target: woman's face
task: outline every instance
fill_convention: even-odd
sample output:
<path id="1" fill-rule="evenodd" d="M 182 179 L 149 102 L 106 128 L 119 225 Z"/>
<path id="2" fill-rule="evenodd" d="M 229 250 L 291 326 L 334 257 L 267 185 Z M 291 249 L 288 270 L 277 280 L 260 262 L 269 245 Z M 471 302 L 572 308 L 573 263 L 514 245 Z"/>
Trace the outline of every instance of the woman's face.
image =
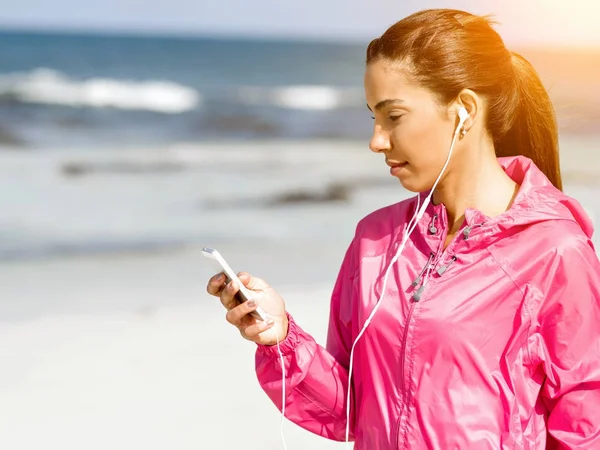
<path id="1" fill-rule="evenodd" d="M 374 119 L 373 135 L 370 141 L 370 147 L 372 151 L 384 154 L 392 176 L 396 177 L 407 190 L 414 192 L 421 192 L 432 188 L 446 161 L 457 122 L 456 113 L 441 105 L 430 91 L 420 86 L 410 79 L 398 64 L 393 64 L 384 60 L 378 60 L 367 65 L 364 82 L 367 105 L 373 113 Z"/>

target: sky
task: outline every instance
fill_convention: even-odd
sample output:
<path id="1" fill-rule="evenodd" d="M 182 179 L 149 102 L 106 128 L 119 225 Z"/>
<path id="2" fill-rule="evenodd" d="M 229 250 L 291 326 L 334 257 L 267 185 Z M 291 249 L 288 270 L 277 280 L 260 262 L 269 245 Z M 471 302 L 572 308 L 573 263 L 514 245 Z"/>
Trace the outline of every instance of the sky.
<path id="1" fill-rule="evenodd" d="M 267 37 L 283 36 L 288 37 L 323 38 L 339 40 L 360 40 L 380 35 L 390 24 L 415 11 L 426 8 L 449 7 L 479 14 L 494 14 L 501 23 L 498 28 L 507 43 L 531 44 L 582 45 L 600 46 L 600 0 L 594 0 L 394 0 L 129 0 L 0 0 L 0 27 L 46 29 L 71 29 L 80 30 L 209 35 L 233 35 Z"/>

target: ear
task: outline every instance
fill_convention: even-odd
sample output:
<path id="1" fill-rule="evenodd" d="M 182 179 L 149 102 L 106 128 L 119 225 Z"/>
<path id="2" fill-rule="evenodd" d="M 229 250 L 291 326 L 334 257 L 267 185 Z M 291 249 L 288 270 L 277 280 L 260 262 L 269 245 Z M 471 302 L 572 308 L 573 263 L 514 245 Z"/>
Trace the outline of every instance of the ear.
<path id="1" fill-rule="evenodd" d="M 469 131 L 480 118 L 483 110 L 483 102 L 480 96 L 470 89 L 464 89 L 459 94 L 454 102 L 454 106 L 458 112 L 459 107 L 464 107 L 469 116 L 464 123 L 462 128 L 463 134 Z"/>

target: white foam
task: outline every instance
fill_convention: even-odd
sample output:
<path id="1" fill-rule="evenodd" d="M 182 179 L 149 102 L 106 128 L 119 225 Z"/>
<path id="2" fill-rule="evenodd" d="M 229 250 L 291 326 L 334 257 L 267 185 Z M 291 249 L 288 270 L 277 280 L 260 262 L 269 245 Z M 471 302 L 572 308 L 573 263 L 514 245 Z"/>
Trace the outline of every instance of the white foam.
<path id="1" fill-rule="evenodd" d="M 85 80 L 75 80 L 55 70 L 40 68 L 27 73 L 16 73 L 0 76 L 0 95 L 7 95 L 16 97 L 20 101 L 30 103 L 63 105 L 75 107 L 112 108 L 128 110 L 145 110 L 164 113 L 177 114 L 195 109 L 200 103 L 201 99 L 199 93 L 192 88 L 167 81 L 133 81 L 104 78 L 92 78 Z"/>
<path id="2" fill-rule="evenodd" d="M 280 108 L 302 110 L 333 110 L 345 106 L 358 104 L 359 92 L 355 89 L 346 89 L 323 85 L 293 85 L 272 88 L 268 88 L 249 87 L 241 88 L 239 92 L 239 99 L 242 103 L 251 104 L 261 104 L 280 107 Z"/>

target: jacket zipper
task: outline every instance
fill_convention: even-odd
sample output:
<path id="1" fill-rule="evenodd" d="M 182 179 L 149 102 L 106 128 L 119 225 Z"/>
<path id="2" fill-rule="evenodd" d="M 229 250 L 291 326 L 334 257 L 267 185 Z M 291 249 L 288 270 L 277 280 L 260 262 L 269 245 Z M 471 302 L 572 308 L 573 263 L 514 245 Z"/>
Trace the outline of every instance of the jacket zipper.
<path id="1" fill-rule="evenodd" d="M 408 337 L 408 332 L 410 325 L 410 321 L 418 301 L 411 298 L 411 303 L 407 317 L 406 323 L 403 334 L 401 352 L 400 377 L 401 377 L 402 389 L 404 400 L 404 404 L 401 410 L 400 415 L 397 421 L 395 429 L 396 431 L 396 436 L 397 448 L 400 449 L 401 433 L 400 429 L 402 418 L 404 415 L 404 410 L 409 407 L 410 396 L 407 388 L 408 388 L 405 378 L 406 348 Z"/>
<path id="2" fill-rule="evenodd" d="M 413 288 L 420 284 L 420 285 L 411 298 L 411 302 L 403 335 L 401 354 L 401 368 L 400 372 L 402 383 L 404 401 L 404 405 L 402 409 L 396 425 L 396 443 L 398 450 L 400 447 L 402 436 L 400 428 L 402 418 L 406 410 L 410 407 L 410 403 L 412 399 L 405 379 L 406 349 L 410 325 L 410 321 L 417 304 L 421 299 L 424 291 L 429 281 L 429 272 L 431 264 L 437 265 L 445 252 L 442 246 L 447 236 L 447 229 L 444 229 L 437 252 L 431 252 L 427 263 L 417 278 L 412 284 Z M 438 228 L 434 225 L 437 218 L 437 214 L 435 214 L 429 227 L 430 234 L 437 234 Z M 438 269 L 440 277 L 456 259 L 454 255 L 450 262 Z M 422 276 L 427 272 L 424 281 Z M 468 233 L 463 236 L 468 239 Z"/>
<path id="3" fill-rule="evenodd" d="M 405 367 L 405 360 L 406 342 L 408 337 L 408 333 L 409 325 L 411 318 L 417 302 L 412 300 L 409 310 L 406 324 L 403 335 L 401 354 L 401 366 L 400 368 L 403 391 L 406 396 Z"/>
<path id="4" fill-rule="evenodd" d="M 402 410 L 395 427 L 397 435 L 396 438 L 398 448 L 399 448 L 401 436 L 400 429 L 400 425 L 404 408 L 408 408 L 410 398 L 405 379 L 405 371 L 406 349 L 411 318 L 418 302 L 420 301 L 422 293 L 428 283 L 428 276 L 431 269 L 431 265 L 435 262 L 437 254 L 433 252 L 431 252 L 427 262 L 416 279 L 415 279 L 411 285 L 413 287 L 419 287 L 410 299 L 411 304 L 408 313 L 402 339 L 401 356 L 400 373 L 403 395 L 405 399 Z M 425 280 L 422 279 L 425 273 Z M 443 235 L 443 240 L 446 238 Z"/>

